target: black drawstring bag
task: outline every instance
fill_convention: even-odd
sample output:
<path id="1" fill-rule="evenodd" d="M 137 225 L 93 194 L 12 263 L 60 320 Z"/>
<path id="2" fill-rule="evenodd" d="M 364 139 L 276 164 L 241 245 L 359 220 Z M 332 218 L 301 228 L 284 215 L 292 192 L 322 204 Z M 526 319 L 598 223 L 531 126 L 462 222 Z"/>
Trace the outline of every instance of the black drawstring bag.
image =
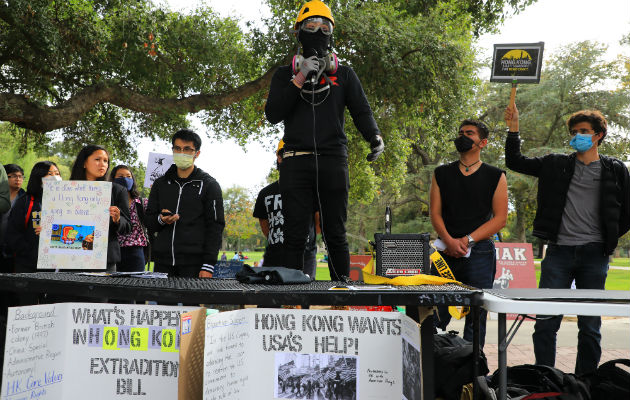
<path id="1" fill-rule="evenodd" d="M 285 268 L 287 267 L 252 267 L 246 264 L 244 264 L 242 269 L 236 274 L 236 278 L 239 282 L 244 283 L 275 284 L 306 284 L 311 282 L 311 279 L 300 270 Z"/>

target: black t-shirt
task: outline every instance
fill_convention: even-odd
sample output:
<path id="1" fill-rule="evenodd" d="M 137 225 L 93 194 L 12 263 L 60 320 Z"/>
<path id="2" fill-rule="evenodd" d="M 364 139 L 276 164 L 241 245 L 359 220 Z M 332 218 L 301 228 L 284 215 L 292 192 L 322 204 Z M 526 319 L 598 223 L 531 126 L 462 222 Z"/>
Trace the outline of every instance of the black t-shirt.
<path id="1" fill-rule="evenodd" d="M 275 181 L 261 190 L 258 195 L 255 205 L 253 215 L 255 218 L 268 220 L 269 224 L 268 244 L 265 251 L 264 259 L 275 257 L 282 258 L 284 239 L 284 216 L 282 210 L 282 203 L 279 182 Z M 308 249 L 315 247 L 315 243 L 316 237 L 314 224 L 311 224 L 309 235 L 306 247 Z"/>
<path id="2" fill-rule="evenodd" d="M 435 171 L 435 178 L 440 190 L 442 209 L 442 216 L 447 231 L 455 239 L 469 234 L 492 218 L 492 200 L 500 178 L 504 171 L 485 163 L 481 165 L 477 171 L 468 176 L 463 175 L 459 168 L 459 160 L 451 163 L 437 167 Z"/>

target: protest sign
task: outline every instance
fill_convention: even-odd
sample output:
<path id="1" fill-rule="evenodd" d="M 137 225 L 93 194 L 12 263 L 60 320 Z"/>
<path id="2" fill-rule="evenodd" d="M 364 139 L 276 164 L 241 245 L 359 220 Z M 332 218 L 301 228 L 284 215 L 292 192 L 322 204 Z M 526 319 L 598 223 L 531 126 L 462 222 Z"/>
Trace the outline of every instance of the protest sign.
<path id="1" fill-rule="evenodd" d="M 38 252 L 38 269 L 106 269 L 107 261 L 108 234 L 110 217 L 109 212 L 112 182 L 96 181 L 44 181 L 41 217 L 41 229 Z"/>
<path id="2" fill-rule="evenodd" d="M 215 314 L 206 318 L 206 337 L 204 363 L 204 400 L 268 398 L 326 398 L 421 399 L 421 357 L 419 325 L 403 314 L 392 312 L 357 312 L 322 310 L 270 309 L 246 309 Z"/>
<path id="3" fill-rule="evenodd" d="M 521 83 L 539 83 L 541 72 L 544 43 L 540 42 L 537 43 L 503 44 L 494 44 L 492 71 L 490 81 L 494 82 Z"/>
<path id="4" fill-rule="evenodd" d="M 144 187 L 146 188 L 150 188 L 155 180 L 160 177 L 163 176 L 173 163 L 173 159 L 172 154 L 166 154 L 150 152 L 149 155 L 145 174 Z"/>
<path id="5" fill-rule="evenodd" d="M 180 307 L 78 303 L 63 303 L 9 308 L 1 394 L 3 399 L 80 399 L 88 397 L 92 400 L 124 398 L 140 396 L 150 399 L 173 399 L 177 397 L 177 381 L 179 370 L 179 317 L 187 309 Z"/>
<path id="6" fill-rule="evenodd" d="M 493 288 L 497 289 L 520 288 L 536 288 L 536 280 L 532 247 L 531 243 L 503 243 L 495 242 L 496 260 L 496 270 Z"/>

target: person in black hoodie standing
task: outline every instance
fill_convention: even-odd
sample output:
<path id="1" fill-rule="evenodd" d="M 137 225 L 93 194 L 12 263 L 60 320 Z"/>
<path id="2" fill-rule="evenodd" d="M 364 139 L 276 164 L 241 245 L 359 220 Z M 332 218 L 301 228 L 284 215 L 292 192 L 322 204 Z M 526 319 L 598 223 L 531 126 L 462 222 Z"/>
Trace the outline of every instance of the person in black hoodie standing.
<path id="1" fill-rule="evenodd" d="M 533 235 L 549 242 L 546 254 L 541 264 L 540 288 L 570 288 L 574 279 L 578 289 L 604 289 L 609 265 L 609 257 L 617 246 L 618 239 L 630 229 L 630 178 L 627 167 L 619 160 L 599 154 L 598 148 L 607 134 L 607 120 L 598 110 L 583 110 L 572 114 L 566 123 L 571 136 L 570 145 L 576 152 L 569 154 L 551 154 L 540 157 L 528 158 L 521 154 L 518 111 L 513 103 L 505 111 L 505 120 L 509 129 L 505 149 L 506 166 L 514 171 L 538 177 L 537 209 L 533 225 Z M 591 372 L 597 368 L 601 355 L 601 318 L 597 316 L 578 316 L 578 348 L 575 373 L 579 375 Z M 555 365 L 556 335 L 562 320 L 562 315 L 536 321 L 533 340 L 536 363 L 551 366 Z"/>
<path id="2" fill-rule="evenodd" d="M 330 10 L 322 1 L 316 0 L 308 2 L 300 9 L 294 27 L 302 52 L 295 56 L 292 65 L 279 67 L 273 76 L 265 109 L 266 117 L 272 125 L 284 121 L 284 137 L 285 149 L 280 167 L 280 188 L 285 219 L 285 238 L 284 267 L 303 269 L 303 256 L 310 223 L 313 213 L 319 208 L 323 238 L 328 249 L 330 274 L 332 280 L 341 280 L 349 275 L 349 256 L 345 225 L 347 218 L 347 208 L 349 184 L 347 156 L 347 138 L 344 131 L 344 108 L 348 108 L 356 127 L 371 146 L 371 152 L 367 157 L 368 161 L 373 161 L 384 151 L 384 145 L 370 107 L 358 77 L 351 67 L 338 65 L 337 57 L 332 51 L 332 34 L 334 26 L 334 19 Z"/>
<path id="3" fill-rule="evenodd" d="M 200 156 L 201 138 L 192 130 L 182 129 L 175 133 L 172 138 L 173 164 L 163 176 L 157 179 L 152 186 L 146 212 L 146 225 L 150 233 L 154 235 L 152 258 L 155 272 L 166 272 L 170 276 L 212 278 L 222 240 L 222 234 L 225 224 L 221 186 L 214 178 L 194 165 L 194 160 Z"/>

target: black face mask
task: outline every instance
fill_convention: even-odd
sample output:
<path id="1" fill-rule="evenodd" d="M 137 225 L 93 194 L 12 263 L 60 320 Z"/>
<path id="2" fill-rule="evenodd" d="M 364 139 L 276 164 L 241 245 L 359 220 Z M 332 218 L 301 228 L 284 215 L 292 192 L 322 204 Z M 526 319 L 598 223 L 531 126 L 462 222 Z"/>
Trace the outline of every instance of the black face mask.
<path id="1" fill-rule="evenodd" d="M 454 143 L 456 148 L 459 153 L 464 153 L 468 151 L 473 147 L 474 141 L 468 137 L 463 135 L 460 136 L 454 140 Z"/>
<path id="2" fill-rule="evenodd" d="M 298 34 L 298 41 L 302 44 L 304 57 L 309 57 L 316 54 L 320 58 L 324 57 L 328 52 L 329 40 L 329 36 L 325 35 L 320 31 L 313 33 L 307 32 L 300 30 Z"/>

